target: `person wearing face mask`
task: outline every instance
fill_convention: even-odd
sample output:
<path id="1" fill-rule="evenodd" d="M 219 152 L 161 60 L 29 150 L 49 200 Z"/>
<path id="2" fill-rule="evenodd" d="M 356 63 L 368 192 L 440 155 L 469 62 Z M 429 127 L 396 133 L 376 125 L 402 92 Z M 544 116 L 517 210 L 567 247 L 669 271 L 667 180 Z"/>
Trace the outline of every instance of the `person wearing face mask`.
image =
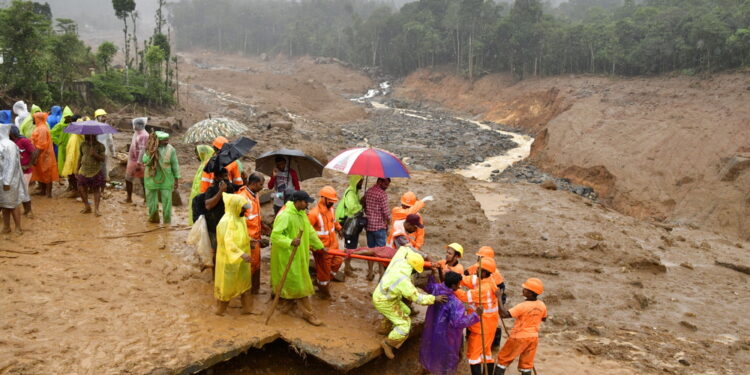
<path id="1" fill-rule="evenodd" d="M 333 207 L 338 200 L 337 194 L 334 188 L 330 186 L 325 186 L 320 190 L 318 204 L 308 212 L 308 218 L 311 224 L 317 233 L 318 237 L 327 249 L 339 250 L 338 239 L 341 235 L 341 225 L 335 218 L 335 213 Z M 319 293 L 323 299 L 328 299 L 331 297 L 329 287 L 329 283 L 333 278 L 333 274 L 338 271 L 343 261 L 341 257 L 334 256 L 326 252 L 313 252 L 314 256 Z"/>

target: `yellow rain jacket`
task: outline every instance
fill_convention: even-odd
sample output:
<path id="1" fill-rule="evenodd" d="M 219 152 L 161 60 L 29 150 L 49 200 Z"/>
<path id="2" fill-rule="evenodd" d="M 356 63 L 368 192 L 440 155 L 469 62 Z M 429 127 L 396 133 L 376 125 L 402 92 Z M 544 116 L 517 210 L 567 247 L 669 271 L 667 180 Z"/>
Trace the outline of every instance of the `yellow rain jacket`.
<path id="1" fill-rule="evenodd" d="M 65 160 L 63 168 L 61 174 L 63 176 L 67 176 L 76 174 L 78 170 L 78 166 L 80 155 L 80 147 L 84 139 L 83 135 L 71 134 L 68 140 L 66 147 Z"/>
<path id="2" fill-rule="evenodd" d="M 250 264 L 242 260 L 242 255 L 250 253 L 250 241 L 247 231 L 244 216 L 239 216 L 246 201 L 241 195 L 223 193 L 223 202 L 225 206 L 225 213 L 219 222 L 216 229 L 217 247 L 215 271 L 215 281 L 214 296 L 221 301 L 227 301 L 240 295 L 251 288 L 251 279 Z"/>
<path id="3" fill-rule="evenodd" d="M 372 295 L 373 306 L 386 318 L 392 322 L 393 327 L 388 336 L 389 340 L 404 341 L 408 336 L 411 328 L 410 309 L 401 299 L 405 298 L 421 305 L 431 305 L 435 303 L 435 297 L 432 295 L 420 293 L 411 281 L 412 266 L 406 261 L 406 255 L 413 250 L 407 247 L 401 247 L 394 256 Z"/>

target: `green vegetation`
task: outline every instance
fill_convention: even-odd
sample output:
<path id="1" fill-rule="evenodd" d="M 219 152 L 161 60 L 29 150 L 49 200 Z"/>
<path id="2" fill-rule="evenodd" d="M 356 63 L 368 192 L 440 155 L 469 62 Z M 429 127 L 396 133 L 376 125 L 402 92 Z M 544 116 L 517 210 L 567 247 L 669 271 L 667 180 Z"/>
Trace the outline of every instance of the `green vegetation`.
<path id="1" fill-rule="evenodd" d="M 129 59 L 125 67 L 111 67 L 119 48 L 110 42 L 103 42 L 94 53 L 79 39 L 77 23 L 70 19 L 53 19 L 49 6 L 29 1 L 14 0 L 6 8 L 0 9 L 0 29 L 4 30 L 0 35 L 0 97 L 20 99 L 46 107 L 54 103 L 75 104 L 84 104 L 88 92 L 93 93 L 95 102 L 112 101 L 118 104 L 135 103 L 152 106 L 168 106 L 174 103 L 175 82 L 173 69 L 170 63 L 170 42 L 163 34 L 157 32 L 145 45 L 146 51 L 135 51 L 135 59 Z M 132 11 L 125 14 L 134 20 Z M 134 37 L 126 33 L 132 40 L 136 44 Z M 125 56 L 131 56 L 126 49 Z M 132 64 L 140 60 L 141 64 Z"/>
<path id="2" fill-rule="evenodd" d="M 172 6 L 172 23 L 176 30 L 178 48 L 206 48 L 226 52 L 241 52 L 246 54 L 281 53 L 294 56 L 309 55 L 335 57 L 359 65 L 377 65 L 394 74 L 406 74 L 418 68 L 451 63 L 457 71 L 471 78 L 489 72 L 512 72 L 518 77 L 580 73 L 628 75 L 657 74 L 668 72 L 712 72 L 744 66 L 750 63 L 750 0 L 572 0 L 554 9 L 544 9 L 545 2 L 538 0 L 516 0 L 509 5 L 483 0 L 423 0 L 405 4 L 398 12 L 366 0 L 302 0 L 295 2 L 267 0 L 185 0 Z"/>

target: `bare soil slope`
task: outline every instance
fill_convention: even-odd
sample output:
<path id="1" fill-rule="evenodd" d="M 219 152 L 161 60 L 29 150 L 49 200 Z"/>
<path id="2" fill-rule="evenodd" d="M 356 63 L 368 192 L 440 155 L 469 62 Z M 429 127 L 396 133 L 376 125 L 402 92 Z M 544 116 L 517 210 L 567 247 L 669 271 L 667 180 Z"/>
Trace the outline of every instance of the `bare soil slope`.
<path id="1" fill-rule="evenodd" d="M 750 237 L 750 179 L 748 153 L 750 149 L 750 105 L 750 76 L 746 73 L 724 74 L 705 79 L 691 77 L 618 79 L 585 76 L 531 79 L 515 83 L 503 75 L 489 75 L 472 83 L 448 73 L 425 70 L 412 74 L 397 91 L 395 95 L 412 100 L 431 101 L 450 109 L 472 113 L 483 119 L 521 127 L 537 137 L 532 153 L 537 164 L 546 170 L 579 183 L 594 187 L 603 199 L 621 212 L 641 218 L 652 218 L 719 231 L 743 238 Z"/>

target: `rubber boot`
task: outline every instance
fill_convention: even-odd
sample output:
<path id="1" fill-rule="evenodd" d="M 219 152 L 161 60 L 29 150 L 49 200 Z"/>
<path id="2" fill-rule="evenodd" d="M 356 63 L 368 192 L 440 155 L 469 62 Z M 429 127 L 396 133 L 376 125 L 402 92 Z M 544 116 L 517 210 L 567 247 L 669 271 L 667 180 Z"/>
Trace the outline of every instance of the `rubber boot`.
<path id="1" fill-rule="evenodd" d="M 242 305 L 241 312 L 242 314 L 247 315 L 252 314 L 253 300 L 253 298 L 250 292 L 251 291 L 247 291 L 241 295 L 241 301 Z"/>
<path id="2" fill-rule="evenodd" d="M 486 375 L 494 375 L 494 371 L 495 367 L 496 367 L 494 363 L 486 363 L 486 368 L 487 370 Z"/>
<path id="3" fill-rule="evenodd" d="M 314 314 L 311 303 L 309 298 L 305 297 L 297 300 L 297 305 L 300 310 L 302 314 L 304 319 L 309 323 L 314 326 L 319 326 L 324 323 L 318 319 Z"/>
<path id="4" fill-rule="evenodd" d="M 392 349 L 399 349 L 404 342 L 405 342 L 406 338 L 399 340 L 393 340 L 386 338 L 381 343 L 381 347 L 383 350 L 386 357 L 390 359 L 394 359 L 395 355 Z"/>
<path id="5" fill-rule="evenodd" d="M 495 366 L 494 375 L 504 375 L 506 369 L 500 366 L 501 365 L 497 365 Z"/>
<path id="6" fill-rule="evenodd" d="M 330 289 L 329 288 L 329 284 L 320 284 L 318 285 L 318 289 L 320 296 L 320 298 L 326 300 L 331 299 Z"/>
<path id="7" fill-rule="evenodd" d="M 217 301 L 217 304 L 215 314 L 220 316 L 224 315 L 226 311 L 229 304 L 229 302 L 227 301 Z"/>
<path id="8" fill-rule="evenodd" d="M 470 367 L 471 375 L 482 375 L 482 371 L 481 368 L 482 364 L 471 364 Z"/>
<path id="9" fill-rule="evenodd" d="M 532 370 L 523 370 L 519 372 L 522 374 L 520 375 L 532 375 Z"/>
<path id="10" fill-rule="evenodd" d="M 252 273 L 251 278 L 251 291 L 250 289 L 251 294 L 255 295 L 259 294 L 260 286 L 261 282 L 260 277 L 260 270 L 257 271 Z"/>

